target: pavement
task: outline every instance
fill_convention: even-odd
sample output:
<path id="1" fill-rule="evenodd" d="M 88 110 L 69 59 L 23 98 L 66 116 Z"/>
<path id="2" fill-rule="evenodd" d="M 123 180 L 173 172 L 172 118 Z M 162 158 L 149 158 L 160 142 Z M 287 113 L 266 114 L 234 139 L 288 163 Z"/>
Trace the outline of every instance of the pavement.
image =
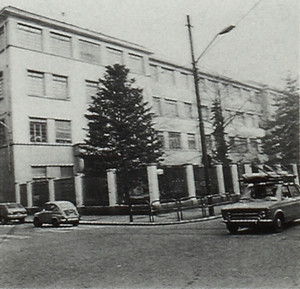
<path id="1" fill-rule="evenodd" d="M 82 215 L 79 224 L 82 225 L 107 225 L 130 226 L 146 226 L 169 225 L 182 224 L 195 222 L 199 222 L 221 218 L 221 210 L 222 206 L 214 206 L 214 215 L 210 216 L 208 215 L 208 211 L 204 216 L 201 209 L 189 209 L 183 210 L 183 219 L 178 222 L 177 213 L 173 212 L 165 213 L 165 212 L 154 215 L 154 221 L 150 222 L 148 215 L 133 215 L 133 219 L 131 223 L 129 215 Z M 29 215 L 26 219 L 26 223 L 33 223 L 33 215 Z"/>

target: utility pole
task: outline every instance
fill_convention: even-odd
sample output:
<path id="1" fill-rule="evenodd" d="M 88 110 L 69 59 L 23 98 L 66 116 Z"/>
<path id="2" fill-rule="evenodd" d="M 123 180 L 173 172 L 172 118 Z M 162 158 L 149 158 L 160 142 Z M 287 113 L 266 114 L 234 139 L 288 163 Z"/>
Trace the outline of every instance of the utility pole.
<path id="1" fill-rule="evenodd" d="M 199 80 L 198 71 L 196 64 L 199 59 L 199 57 L 196 62 L 195 59 L 194 51 L 193 47 L 193 43 L 191 27 L 189 15 L 187 15 L 187 23 L 189 34 L 190 43 L 192 60 L 193 72 L 194 81 L 196 98 L 197 102 L 197 106 L 199 122 L 199 130 L 201 143 L 202 153 L 202 161 L 204 166 L 204 170 L 206 187 L 206 191 L 207 195 L 211 195 L 211 189 L 210 182 L 208 164 L 209 166 L 208 159 L 207 150 L 205 136 L 204 126 L 202 112 L 201 107 L 202 109 L 200 94 L 198 82 L 199 84 Z"/>

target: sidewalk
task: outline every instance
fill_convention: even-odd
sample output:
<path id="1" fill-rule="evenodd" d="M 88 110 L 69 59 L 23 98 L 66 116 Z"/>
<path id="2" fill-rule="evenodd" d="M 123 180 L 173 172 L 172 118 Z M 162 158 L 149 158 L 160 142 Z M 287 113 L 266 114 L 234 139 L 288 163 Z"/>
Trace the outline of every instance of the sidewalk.
<path id="1" fill-rule="evenodd" d="M 202 216 L 201 210 L 197 209 L 188 209 L 183 211 L 183 220 L 178 221 L 176 212 L 166 213 L 162 213 L 154 216 L 154 222 L 150 222 L 148 215 L 133 215 L 133 222 L 130 222 L 129 215 L 82 215 L 80 221 L 80 225 L 108 225 L 131 226 L 152 226 L 163 225 L 182 224 L 187 223 L 198 222 L 220 218 L 221 216 L 221 206 L 214 206 L 214 212 L 215 212 L 214 216 Z M 26 223 L 33 223 L 33 215 L 29 215 L 26 219 Z"/>

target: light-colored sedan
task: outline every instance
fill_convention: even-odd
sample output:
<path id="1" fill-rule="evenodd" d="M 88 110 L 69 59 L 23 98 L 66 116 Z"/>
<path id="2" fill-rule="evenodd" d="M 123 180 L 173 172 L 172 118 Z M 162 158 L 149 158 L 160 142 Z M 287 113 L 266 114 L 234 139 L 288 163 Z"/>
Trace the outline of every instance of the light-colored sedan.
<path id="1" fill-rule="evenodd" d="M 48 202 L 43 205 L 40 211 L 34 214 L 33 223 L 35 227 L 40 227 L 44 224 L 51 224 L 55 227 L 57 227 L 61 224 L 71 224 L 76 227 L 79 223 L 80 216 L 76 208 L 71 202 L 67 201 L 54 201 L 52 202 Z"/>
<path id="2" fill-rule="evenodd" d="M 258 227 L 269 226 L 276 232 L 281 232 L 283 229 L 285 224 L 300 218 L 300 189 L 298 185 L 291 181 L 281 177 L 275 178 L 262 175 L 254 175 L 253 177 L 249 176 L 245 181 L 246 186 L 239 202 L 237 203 L 226 206 L 222 209 L 222 213 L 223 221 L 226 225 L 230 233 L 236 233 L 239 228 L 248 227 Z"/>

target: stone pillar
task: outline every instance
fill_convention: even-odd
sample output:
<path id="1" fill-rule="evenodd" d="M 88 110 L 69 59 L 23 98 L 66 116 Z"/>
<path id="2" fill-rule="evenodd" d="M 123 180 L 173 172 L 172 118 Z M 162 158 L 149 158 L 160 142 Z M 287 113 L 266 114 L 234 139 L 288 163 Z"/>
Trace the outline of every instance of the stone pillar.
<path id="1" fill-rule="evenodd" d="M 48 183 L 49 191 L 49 201 L 55 201 L 55 190 L 54 183 L 54 179 L 49 179 Z"/>
<path id="2" fill-rule="evenodd" d="M 17 203 L 21 203 L 20 187 L 21 186 L 17 183 L 15 183 L 15 200 Z"/>
<path id="3" fill-rule="evenodd" d="M 295 179 L 295 183 L 299 185 L 299 176 L 297 166 L 296 164 L 292 164 L 292 166 L 293 174 L 297 177 Z"/>
<path id="4" fill-rule="evenodd" d="M 235 194 L 240 195 L 240 190 L 239 181 L 237 165 L 236 164 L 232 164 L 231 167 L 231 174 L 232 178 L 233 188 Z"/>
<path id="5" fill-rule="evenodd" d="M 225 195 L 226 192 L 225 191 L 224 176 L 223 172 L 223 168 L 222 164 L 218 164 L 216 165 L 216 169 L 218 185 L 219 194 L 224 195 Z"/>
<path id="6" fill-rule="evenodd" d="M 117 182 L 116 173 L 116 169 L 108 169 L 107 172 L 108 191 L 109 199 L 109 206 L 113 207 L 118 205 L 117 203 L 118 199 L 117 190 Z"/>
<path id="7" fill-rule="evenodd" d="M 82 207 L 83 205 L 83 189 L 82 178 L 82 174 L 76 174 L 74 178 L 75 188 L 76 206 L 78 207 Z"/>
<path id="8" fill-rule="evenodd" d="M 156 200 L 158 200 L 160 199 L 159 190 L 158 177 L 157 172 L 157 168 L 156 164 L 150 164 L 147 166 L 148 184 L 149 191 L 150 203 L 151 203 Z"/>
<path id="9" fill-rule="evenodd" d="M 244 164 L 245 174 L 251 174 L 252 173 L 252 169 L 251 164 Z"/>
<path id="10" fill-rule="evenodd" d="M 189 164 L 187 165 L 185 165 L 186 175 L 188 191 L 188 197 L 196 197 L 196 190 L 194 176 L 193 165 Z"/>
<path id="11" fill-rule="evenodd" d="M 33 183 L 29 182 L 26 184 L 27 196 L 27 207 L 30 208 L 33 206 L 32 190 L 32 184 Z"/>

